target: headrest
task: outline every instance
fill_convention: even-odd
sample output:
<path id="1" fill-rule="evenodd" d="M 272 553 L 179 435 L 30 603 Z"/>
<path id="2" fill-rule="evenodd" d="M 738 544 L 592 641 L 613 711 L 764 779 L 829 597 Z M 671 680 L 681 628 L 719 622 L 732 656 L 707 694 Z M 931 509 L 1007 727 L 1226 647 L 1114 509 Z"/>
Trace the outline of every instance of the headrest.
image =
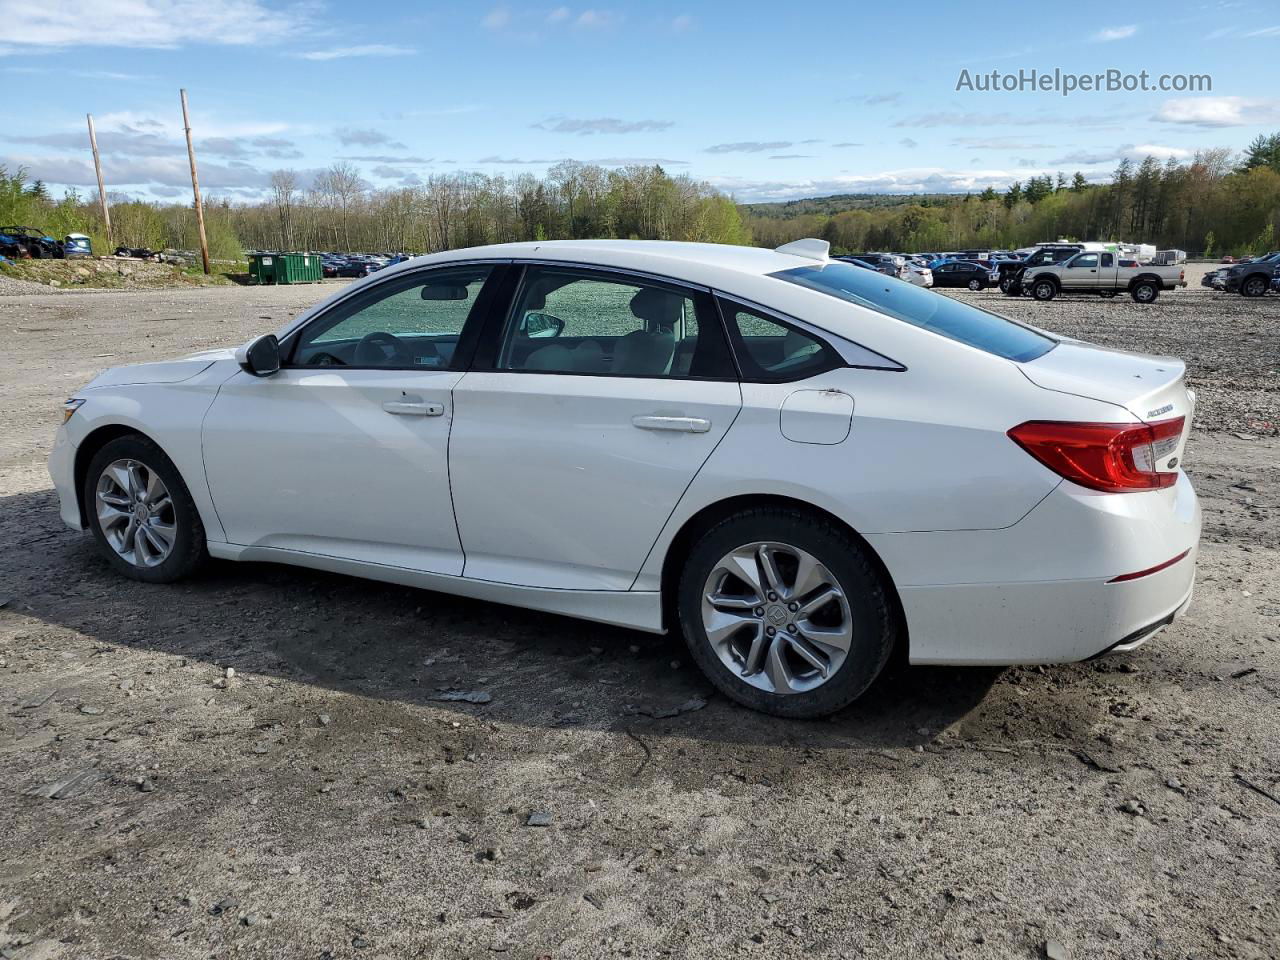
<path id="1" fill-rule="evenodd" d="M 646 328 L 651 332 L 657 332 L 661 330 L 672 331 L 681 317 L 684 297 L 670 292 L 654 288 L 644 288 L 634 295 L 630 302 L 630 308 L 633 315 L 646 322 Z"/>

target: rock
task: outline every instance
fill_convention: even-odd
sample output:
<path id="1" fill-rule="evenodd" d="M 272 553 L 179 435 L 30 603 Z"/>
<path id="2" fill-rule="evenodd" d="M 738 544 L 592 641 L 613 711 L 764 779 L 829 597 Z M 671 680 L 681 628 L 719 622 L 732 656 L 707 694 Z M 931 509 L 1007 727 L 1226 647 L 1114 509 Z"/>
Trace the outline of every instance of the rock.
<path id="1" fill-rule="evenodd" d="M 1069 960 L 1069 955 L 1064 945 L 1057 941 L 1049 940 L 1044 943 L 1044 953 L 1047 960 Z"/>
<path id="2" fill-rule="evenodd" d="M 461 691 L 446 691 L 432 695 L 428 699 L 435 701 L 452 702 L 463 702 L 477 704 L 486 704 L 492 701 L 492 696 L 486 692 L 471 691 L 467 692 Z"/>
<path id="3" fill-rule="evenodd" d="M 331 717 L 327 714 L 319 714 L 317 718 L 318 723 L 323 727 L 329 726 L 332 722 Z"/>
<path id="4" fill-rule="evenodd" d="M 504 859 L 504 853 L 500 847 L 493 847 L 488 849 L 484 852 L 483 856 L 486 861 L 495 863 L 500 862 Z"/>
<path id="5" fill-rule="evenodd" d="M 103 714 L 104 712 L 103 708 L 97 706 L 84 704 L 79 707 L 79 712 L 86 715 L 94 716 Z"/>
<path id="6" fill-rule="evenodd" d="M 357 949 L 363 949 L 371 946 L 371 942 L 362 936 L 355 936 L 352 941 L 352 946 Z"/>
<path id="7" fill-rule="evenodd" d="M 227 667 L 224 674 L 225 678 L 229 680 L 234 678 L 236 674 L 234 667 Z"/>
<path id="8" fill-rule="evenodd" d="M 297 865 L 292 865 L 287 868 L 287 874 L 291 876 L 298 876 L 301 872 L 301 867 Z"/>
<path id="9" fill-rule="evenodd" d="M 51 287 L 61 287 L 61 281 L 54 279 L 50 279 L 47 284 Z"/>
<path id="10" fill-rule="evenodd" d="M 118 685 L 118 689 L 125 691 L 131 690 L 134 686 L 134 680 L 130 678 L 127 678 Z"/>
<path id="11" fill-rule="evenodd" d="M 549 827 L 552 823 L 552 814 L 545 812 L 531 812 L 527 818 L 526 825 L 532 827 Z"/>
<path id="12" fill-rule="evenodd" d="M 138 787 L 140 792 L 147 793 L 154 792 L 156 788 L 154 781 L 149 778 L 144 777 L 138 779 Z"/>
<path id="13" fill-rule="evenodd" d="M 1130 799 L 1121 804 L 1118 810 L 1134 816 L 1142 816 L 1144 812 L 1143 806 L 1135 799 Z"/>
<path id="14" fill-rule="evenodd" d="M 235 897 L 227 897 L 210 907 L 208 913 L 213 916 L 218 916 L 229 911 L 236 909 L 240 906 L 240 901 Z"/>
<path id="15" fill-rule="evenodd" d="M 259 922 L 259 918 L 257 914 L 252 913 L 244 915 L 242 922 L 245 926 L 254 926 Z"/>

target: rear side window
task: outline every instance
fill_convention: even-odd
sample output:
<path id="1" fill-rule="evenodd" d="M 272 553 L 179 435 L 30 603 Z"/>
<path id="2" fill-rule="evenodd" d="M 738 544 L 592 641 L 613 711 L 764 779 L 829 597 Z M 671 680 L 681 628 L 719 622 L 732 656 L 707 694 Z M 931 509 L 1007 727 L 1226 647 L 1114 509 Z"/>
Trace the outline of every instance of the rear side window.
<path id="1" fill-rule="evenodd" d="M 774 278 L 799 285 L 855 304 L 1006 359 L 1023 362 L 1035 359 L 1054 347 L 1057 341 L 1030 328 L 959 301 L 892 278 L 887 278 L 837 261 L 820 266 L 805 266 L 770 274 Z"/>
<path id="2" fill-rule="evenodd" d="M 745 381 L 789 381 L 803 379 L 839 365 L 839 358 L 829 346 L 807 332 L 737 304 L 721 299 L 720 304 Z"/>

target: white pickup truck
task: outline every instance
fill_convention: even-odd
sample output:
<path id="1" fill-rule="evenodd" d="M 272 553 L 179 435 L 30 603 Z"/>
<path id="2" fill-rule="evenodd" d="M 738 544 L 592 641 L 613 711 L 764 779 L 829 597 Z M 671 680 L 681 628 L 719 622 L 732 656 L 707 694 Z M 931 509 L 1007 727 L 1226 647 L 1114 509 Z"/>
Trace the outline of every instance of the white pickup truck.
<path id="1" fill-rule="evenodd" d="M 1063 293 L 1092 293 L 1107 297 L 1127 291 L 1137 303 L 1153 303 L 1162 291 L 1186 286 L 1184 269 L 1179 265 L 1163 266 L 1136 263 L 1112 252 L 1087 251 L 1079 253 L 1061 263 L 1028 268 L 1021 278 L 1022 290 L 1038 300 L 1047 301 Z"/>

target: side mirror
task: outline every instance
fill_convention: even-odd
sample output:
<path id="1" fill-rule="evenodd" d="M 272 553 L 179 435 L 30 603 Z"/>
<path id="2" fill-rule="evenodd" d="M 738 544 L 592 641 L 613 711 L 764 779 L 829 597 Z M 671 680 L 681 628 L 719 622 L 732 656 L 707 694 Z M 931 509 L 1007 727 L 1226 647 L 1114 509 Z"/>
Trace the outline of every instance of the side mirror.
<path id="1" fill-rule="evenodd" d="M 527 338 L 552 338 L 561 335 L 565 325 L 563 320 L 550 314 L 538 312 L 531 312 L 526 315 L 524 321 L 524 333 Z"/>
<path id="2" fill-rule="evenodd" d="M 267 334 L 256 338 L 238 349 L 236 353 L 236 360 L 244 371 L 256 377 L 268 377 L 279 371 L 281 364 L 279 344 L 277 337 L 273 334 Z"/>

